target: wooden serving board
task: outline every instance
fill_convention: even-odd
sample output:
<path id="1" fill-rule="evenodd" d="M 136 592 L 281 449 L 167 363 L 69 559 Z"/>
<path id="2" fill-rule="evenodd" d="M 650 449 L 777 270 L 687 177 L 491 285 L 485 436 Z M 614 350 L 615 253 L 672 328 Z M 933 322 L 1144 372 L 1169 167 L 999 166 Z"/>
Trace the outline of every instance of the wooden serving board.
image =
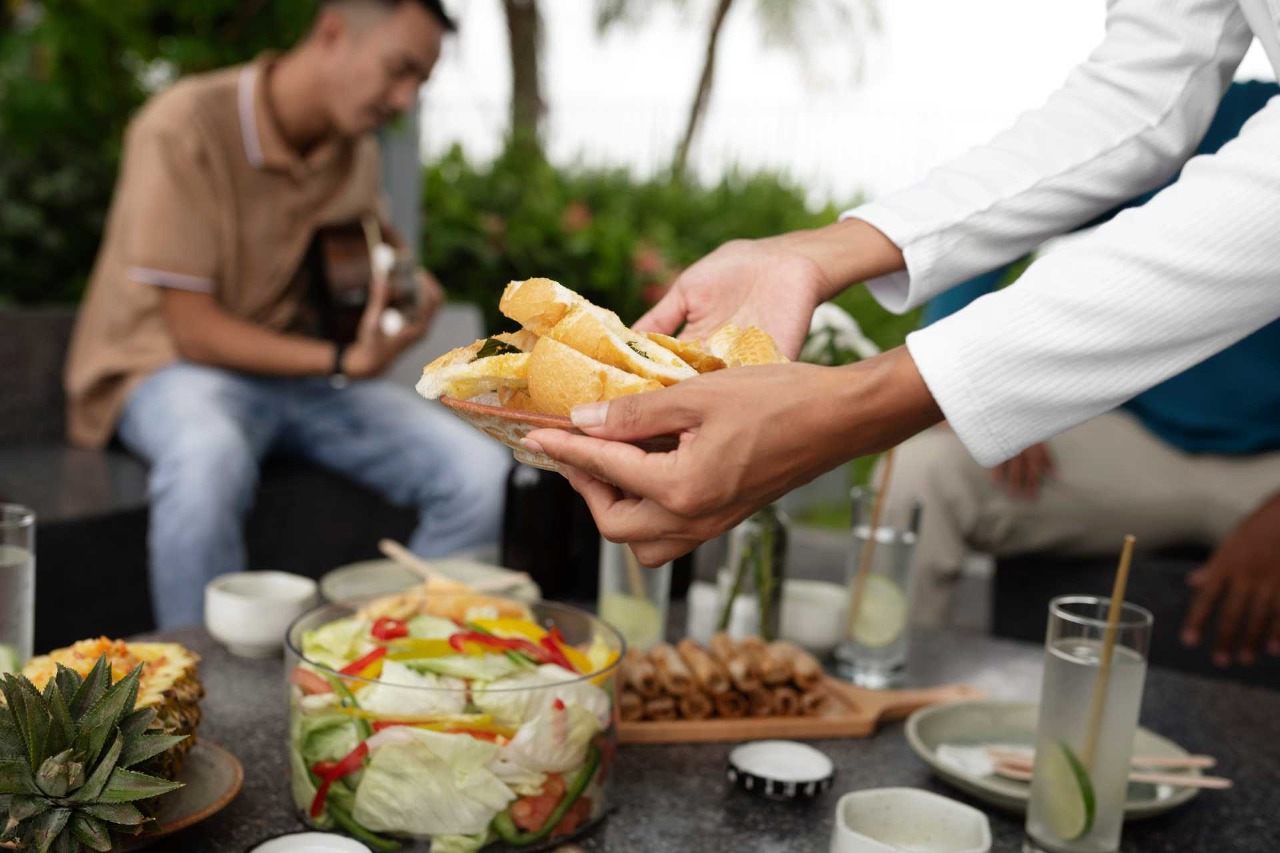
<path id="1" fill-rule="evenodd" d="M 982 692 L 970 686 L 960 684 L 921 689 L 895 690 L 872 690 L 855 686 L 828 676 L 825 685 L 831 696 L 822 714 L 805 717 L 760 717 L 756 718 L 620 722 L 618 727 L 619 741 L 625 744 L 647 744 L 738 741 L 778 738 L 787 739 L 826 739 L 866 737 L 873 733 L 879 723 L 903 718 L 925 706 L 982 697 Z"/>

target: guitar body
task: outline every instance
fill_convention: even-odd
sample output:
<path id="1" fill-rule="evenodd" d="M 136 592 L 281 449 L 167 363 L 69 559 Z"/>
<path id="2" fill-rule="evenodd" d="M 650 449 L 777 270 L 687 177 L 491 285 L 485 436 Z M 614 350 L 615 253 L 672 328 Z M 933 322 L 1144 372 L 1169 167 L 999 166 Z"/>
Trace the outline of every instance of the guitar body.
<path id="1" fill-rule="evenodd" d="M 337 343 L 349 344 L 355 341 L 375 274 L 373 253 L 367 228 L 360 220 L 347 223 L 323 226 L 315 234 L 307 260 L 311 279 L 311 297 L 318 314 L 320 329 L 324 337 Z M 396 253 L 397 257 L 387 274 L 391 290 L 389 306 L 411 315 L 418 307 L 418 289 L 413 261 L 403 253 Z"/>

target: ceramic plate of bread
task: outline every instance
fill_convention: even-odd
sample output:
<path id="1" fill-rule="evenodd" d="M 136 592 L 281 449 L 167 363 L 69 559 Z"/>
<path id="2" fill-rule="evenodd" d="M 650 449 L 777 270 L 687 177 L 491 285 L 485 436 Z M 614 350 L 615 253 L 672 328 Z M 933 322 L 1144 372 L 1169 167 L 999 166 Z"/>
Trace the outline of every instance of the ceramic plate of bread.
<path id="1" fill-rule="evenodd" d="M 574 429 L 568 415 L 575 406 L 658 390 L 711 371 L 787 361 L 769 335 L 757 327 L 724 326 L 704 341 L 681 340 L 656 333 L 636 333 L 615 314 L 595 305 L 565 286 L 544 277 L 508 283 L 499 303 L 500 312 L 522 326 L 518 331 L 498 334 L 450 351 L 425 367 L 416 390 L 427 399 L 436 399 L 464 420 L 514 450 L 517 460 L 548 470 L 557 470 L 554 460 L 523 447 L 520 441 L 531 431 L 542 428 Z M 677 439 L 671 436 L 640 443 L 647 451 L 673 450 Z"/>

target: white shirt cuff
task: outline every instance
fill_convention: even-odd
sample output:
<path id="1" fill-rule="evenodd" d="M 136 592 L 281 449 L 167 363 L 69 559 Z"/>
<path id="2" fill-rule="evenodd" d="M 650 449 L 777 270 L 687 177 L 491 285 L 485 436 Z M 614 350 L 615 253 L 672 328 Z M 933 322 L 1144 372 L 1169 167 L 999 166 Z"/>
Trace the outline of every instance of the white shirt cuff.
<path id="1" fill-rule="evenodd" d="M 865 286 L 882 307 L 896 314 L 901 314 L 924 303 L 933 293 L 926 293 L 929 274 L 940 254 L 940 236 L 933 234 L 916 236 L 912 232 L 918 229 L 910 220 L 883 204 L 871 202 L 844 212 L 840 217 L 841 221 L 851 218 L 857 218 L 873 226 L 882 233 L 902 251 L 905 262 L 905 270 L 866 280 Z"/>

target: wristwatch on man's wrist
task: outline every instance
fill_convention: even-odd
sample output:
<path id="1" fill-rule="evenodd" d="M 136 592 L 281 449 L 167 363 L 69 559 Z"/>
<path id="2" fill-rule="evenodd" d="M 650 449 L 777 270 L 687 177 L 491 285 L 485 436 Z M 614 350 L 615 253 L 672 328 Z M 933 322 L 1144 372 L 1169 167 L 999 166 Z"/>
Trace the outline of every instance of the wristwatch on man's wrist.
<path id="1" fill-rule="evenodd" d="M 350 377 L 344 372 L 343 362 L 347 347 L 346 343 L 335 342 L 334 357 L 332 367 L 328 377 L 329 384 L 336 389 L 340 389 L 346 387 L 350 381 Z"/>

